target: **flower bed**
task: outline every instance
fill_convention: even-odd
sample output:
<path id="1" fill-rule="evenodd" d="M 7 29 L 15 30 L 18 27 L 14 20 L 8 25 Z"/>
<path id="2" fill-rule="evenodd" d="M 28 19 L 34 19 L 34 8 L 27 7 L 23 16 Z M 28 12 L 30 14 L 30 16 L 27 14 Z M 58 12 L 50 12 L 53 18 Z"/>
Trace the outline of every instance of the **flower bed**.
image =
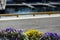
<path id="1" fill-rule="evenodd" d="M 28 38 L 25 33 L 21 30 L 16 30 L 12 28 L 8 28 L 4 30 L 0 30 L 0 40 L 28 40 Z"/>
<path id="2" fill-rule="evenodd" d="M 60 35 L 56 34 L 58 33 L 54 33 L 48 32 L 44 33 L 37 30 L 29 30 L 24 33 L 22 30 L 17 30 L 12 28 L 8 28 L 4 30 L 0 30 L 0 40 L 60 40 Z"/>

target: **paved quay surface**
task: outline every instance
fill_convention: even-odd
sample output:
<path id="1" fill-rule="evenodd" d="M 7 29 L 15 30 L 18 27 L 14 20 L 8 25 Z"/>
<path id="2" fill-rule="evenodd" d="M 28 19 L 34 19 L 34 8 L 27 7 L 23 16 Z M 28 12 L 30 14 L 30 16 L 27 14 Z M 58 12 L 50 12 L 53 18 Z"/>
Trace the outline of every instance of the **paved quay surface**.
<path id="1" fill-rule="evenodd" d="M 10 27 L 17 29 L 24 29 L 22 30 L 26 31 L 30 29 L 36 29 L 40 31 L 47 32 L 55 32 L 60 34 L 60 17 L 53 17 L 49 18 L 40 18 L 28 19 L 23 19 L 11 20 L 0 21 L 0 29 L 4 29 Z"/>

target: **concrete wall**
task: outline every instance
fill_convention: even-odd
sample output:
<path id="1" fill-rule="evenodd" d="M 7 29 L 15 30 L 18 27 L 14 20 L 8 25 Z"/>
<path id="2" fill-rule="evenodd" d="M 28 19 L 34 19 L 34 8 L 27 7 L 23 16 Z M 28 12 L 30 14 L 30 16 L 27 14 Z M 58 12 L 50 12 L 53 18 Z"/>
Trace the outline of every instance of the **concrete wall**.
<path id="1" fill-rule="evenodd" d="M 40 18 L 34 19 L 23 19 L 25 20 L 21 19 L 23 20 L 19 19 L 21 20 L 16 20 L 4 21 L 0 21 L 0 29 L 4 29 L 8 27 L 11 27 L 17 29 L 23 29 L 25 31 L 31 29 L 35 29 L 45 32 L 55 32 L 60 33 L 60 17 L 55 17 L 53 18 L 42 18 L 38 19 Z"/>

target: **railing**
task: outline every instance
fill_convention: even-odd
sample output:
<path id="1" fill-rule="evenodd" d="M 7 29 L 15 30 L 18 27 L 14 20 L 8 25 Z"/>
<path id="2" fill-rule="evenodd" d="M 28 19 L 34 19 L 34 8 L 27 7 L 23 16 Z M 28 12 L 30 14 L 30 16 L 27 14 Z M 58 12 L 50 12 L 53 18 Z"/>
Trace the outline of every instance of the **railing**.
<path id="1" fill-rule="evenodd" d="M 18 17 L 20 15 L 16 14 L 0 14 L 0 16 L 17 16 Z"/>
<path id="2" fill-rule="evenodd" d="M 33 15 L 33 16 L 41 14 L 49 14 L 47 15 L 56 14 L 60 14 L 60 11 L 53 11 L 49 12 L 32 12 L 28 14 L 0 14 L 0 16 L 15 16 L 19 17 L 19 15 Z"/>

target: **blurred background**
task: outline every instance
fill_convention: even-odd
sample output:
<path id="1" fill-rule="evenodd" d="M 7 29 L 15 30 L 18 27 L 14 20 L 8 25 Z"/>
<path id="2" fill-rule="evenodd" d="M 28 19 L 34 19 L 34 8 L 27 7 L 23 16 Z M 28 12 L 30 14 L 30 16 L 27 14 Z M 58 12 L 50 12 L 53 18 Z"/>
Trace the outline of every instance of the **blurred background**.
<path id="1" fill-rule="evenodd" d="M 54 11 L 60 11 L 60 5 L 53 5 L 57 7 L 51 7 L 47 6 L 43 5 L 45 6 L 41 5 L 37 5 L 33 7 L 35 7 L 36 8 L 31 8 L 27 6 L 6 6 L 5 12 L 3 13 L 10 13 L 17 14 L 15 13 L 20 14 L 24 14 L 28 12 L 30 13 L 31 12 L 41 12 Z M 27 3 L 38 3 L 36 2 L 43 3 L 47 3 L 54 2 L 59 3 L 60 1 L 60 0 L 7 0 L 7 4 L 20 4 L 24 2 Z"/>
<path id="2" fill-rule="evenodd" d="M 42 2 L 60 2 L 60 0 L 7 0 L 7 3 L 23 3 L 21 2 L 31 3 Z"/>

